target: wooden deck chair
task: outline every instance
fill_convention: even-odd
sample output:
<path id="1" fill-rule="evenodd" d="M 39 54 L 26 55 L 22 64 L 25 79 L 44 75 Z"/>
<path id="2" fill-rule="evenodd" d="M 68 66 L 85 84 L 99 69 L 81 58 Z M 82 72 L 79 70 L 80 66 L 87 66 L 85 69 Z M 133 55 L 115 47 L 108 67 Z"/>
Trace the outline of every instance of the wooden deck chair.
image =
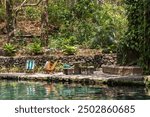
<path id="1" fill-rule="evenodd" d="M 44 69 L 46 72 L 47 73 L 53 73 L 58 62 L 59 61 L 54 61 L 56 62 L 52 63 L 49 61 L 47 61 L 44 67 Z"/>
<path id="2" fill-rule="evenodd" d="M 34 72 L 35 64 L 35 60 L 27 60 L 26 63 L 26 72 Z"/>

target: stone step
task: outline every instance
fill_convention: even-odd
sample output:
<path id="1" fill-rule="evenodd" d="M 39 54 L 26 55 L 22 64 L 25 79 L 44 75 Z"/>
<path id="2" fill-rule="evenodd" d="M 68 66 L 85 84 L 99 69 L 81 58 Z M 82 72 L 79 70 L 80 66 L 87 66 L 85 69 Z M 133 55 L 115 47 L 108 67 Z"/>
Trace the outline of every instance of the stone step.
<path id="1" fill-rule="evenodd" d="M 102 68 L 103 73 L 113 74 L 118 75 L 124 76 L 133 75 L 142 75 L 143 73 L 143 69 L 141 67 L 135 66 L 121 66 L 107 65 L 103 65 Z"/>

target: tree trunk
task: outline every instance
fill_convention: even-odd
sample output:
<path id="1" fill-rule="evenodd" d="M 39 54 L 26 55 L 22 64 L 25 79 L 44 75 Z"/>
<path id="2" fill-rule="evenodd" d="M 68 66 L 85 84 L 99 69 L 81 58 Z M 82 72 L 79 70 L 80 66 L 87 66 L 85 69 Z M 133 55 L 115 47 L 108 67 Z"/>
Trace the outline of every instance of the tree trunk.
<path id="1" fill-rule="evenodd" d="M 43 4 L 42 2 L 43 7 L 41 17 L 41 42 L 42 46 L 48 46 L 48 0 L 43 0 Z"/>
<path id="2" fill-rule="evenodd" d="M 13 9 L 13 0 L 6 0 L 6 25 L 8 40 L 6 41 L 10 42 L 10 38 L 11 40 L 14 36 L 14 22 Z"/>
<path id="3" fill-rule="evenodd" d="M 0 6 L 2 6 L 2 1 L 0 0 Z"/>

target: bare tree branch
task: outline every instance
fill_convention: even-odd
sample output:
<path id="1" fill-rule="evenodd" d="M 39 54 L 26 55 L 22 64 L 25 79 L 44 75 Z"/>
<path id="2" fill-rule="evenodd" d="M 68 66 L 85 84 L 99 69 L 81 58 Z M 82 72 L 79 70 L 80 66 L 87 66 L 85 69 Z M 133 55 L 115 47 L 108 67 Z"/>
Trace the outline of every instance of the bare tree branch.
<path id="1" fill-rule="evenodd" d="M 43 0 L 39 0 L 36 4 L 24 4 L 23 7 L 30 6 L 38 6 L 42 1 Z"/>
<path id="2" fill-rule="evenodd" d="M 23 8 L 21 7 L 34 6 L 38 6 L 42 1 L 43 0 L 39 0 L 37 3 L 33 4 L 26 4 L 27 2 L 27 0 L 24 0 L 21 5 L 17 7 L 13 10 L 15 10 L 15 12 L 17 12 Z"/>
<path id="3" fill-rule="evenodd" d="M 24 0 L 20 6 L 20 7 L 24 6 L 27 1 L 28 0 Z"/>
<path id="4" fill-rule="evenodd" d="M 38 6 L 42 1 L 43 0 L 39 0 L 37 3 L 33 4 L 26 4 L 27 2 L 27 0 L 25 0 L 21 3 L 22 4 L 14 9 L 15 16 L 14 20 L 14 24 L 16 27 L 17 23 L 16 24 L 17 20 L 16 22 L 17 19 L 16 18 L 20 10 L 22 10 L 22 7 L 33 6 Z"/>
<path id="5" fill-rule="evenodd" d="M 24 0 L 21 4 L 21 5 L 16 7 L 14 10 L 16 12 L 17 12 L 22 9 L 22 8 L 27 1 L 28 0 Z"/>

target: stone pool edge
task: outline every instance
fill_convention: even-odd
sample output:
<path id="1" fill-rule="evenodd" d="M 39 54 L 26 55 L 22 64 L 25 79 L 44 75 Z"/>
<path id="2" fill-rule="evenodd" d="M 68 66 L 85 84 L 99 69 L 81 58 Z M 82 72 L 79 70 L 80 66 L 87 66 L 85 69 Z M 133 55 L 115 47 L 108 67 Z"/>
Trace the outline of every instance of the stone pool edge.
<path id="1" fill-rule="evenodd" d="M 39 73 L 0 73 L 0 80 L 4 79 L 9 80 L 22 80 L 43 81 L 48 81 L 61 82 L 78 83 L 95 84 L 106 84 L 110 86 L 116 86 L 120 85 L 120 86 L 124 85 L 133 86 L 150 86 L 150 76 L 127 76 L 111 75 L 105 74 L 95 75 L 65 75 L 62 73 L 49 74 Z"/>

